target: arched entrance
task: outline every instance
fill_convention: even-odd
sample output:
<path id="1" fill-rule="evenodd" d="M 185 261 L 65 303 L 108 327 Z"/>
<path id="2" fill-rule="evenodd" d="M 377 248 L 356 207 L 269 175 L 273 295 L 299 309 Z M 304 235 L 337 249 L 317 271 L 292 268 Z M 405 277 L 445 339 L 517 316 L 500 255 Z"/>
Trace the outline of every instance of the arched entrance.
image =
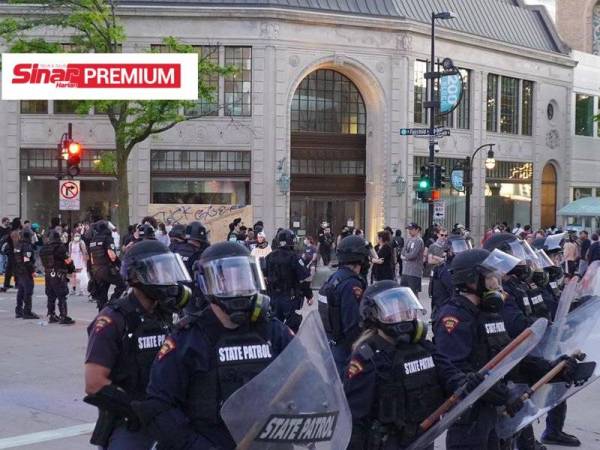
<path id="1" fill-rule="evenodd" d="M 366 111 L 363 98 L 355 84 L 343 74 L 330 69 L 318 69 L 304 78 L 296 90 L 291 105 L 291 183 L 290 226 L 306 234 L 315 236 L 321 222 L 325 221 L 329 223 L 335 236 L 344 225 L 365 228 L 365 172 L 366 140 Z"/>
<path id="2" fill-rule="evenodd" d="M 556 224 L 557 183 L 557 175 L 555 167 L 552 163 L 547 163 L 544 167 L 542 175 L 541 204 L 541 227 L 546 228 Z"/>

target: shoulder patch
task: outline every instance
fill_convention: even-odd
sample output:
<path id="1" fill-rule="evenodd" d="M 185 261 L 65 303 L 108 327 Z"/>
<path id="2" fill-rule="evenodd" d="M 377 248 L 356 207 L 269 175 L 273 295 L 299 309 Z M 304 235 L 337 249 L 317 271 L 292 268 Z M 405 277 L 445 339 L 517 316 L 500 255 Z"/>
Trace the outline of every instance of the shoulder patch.
<path id="1" fill-rule="evenodd" d="M 167 354 L 176 349 L 176 344 L 175 340 L 171 337 L 170 336 L 166 338 L 157 355 L 157 358 L 159 361 L 163 359 Z"/>
<path id="2" fill-rule="evenodd" d="M 349 364 L 347 371 L 348 380 L 349 379 L 351 379 L 357 376 L 361 373 L 363 372 L 364 368 L 361 362 L 356 359 L 352 359 Z"/>
<path id="3" fill-rule="evenodd" d="M 111 325 L 113 321 L 113 319 L 108 316 L 105 315 L 101 315 L 96 319 L 94 327 L 94 332 L 97 333 L 101 332 L 103 330 L 107 327 Z"/>
<path id="4" fill-rule="evenodd" d="M 359 286 L 353 286 L 352 289 L 354 295 L 357 300 L 360 300 L 363 294 L 363 289 Z"/>
<path id="5" fill-rule="evenodd" d="M 441 321 L 449 335 L 450 334 L 456 329 L 456 328 L 460 322 L 460 321 L 457 317 L 453 316 L 446 316 L 441 319 Z"/>

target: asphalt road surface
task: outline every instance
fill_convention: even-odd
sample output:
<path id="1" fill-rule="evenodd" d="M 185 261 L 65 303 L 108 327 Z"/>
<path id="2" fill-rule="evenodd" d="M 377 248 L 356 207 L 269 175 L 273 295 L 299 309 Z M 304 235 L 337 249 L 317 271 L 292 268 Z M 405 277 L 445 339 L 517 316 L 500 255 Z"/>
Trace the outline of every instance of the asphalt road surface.
<path id="1" fill-rule="evenodd" d="M 0 294 L 0 326 L 3 350 L 0 362 L 0 449 L 15 448 L 33 450 L 69 450 L 93 448 L 88 442 L 96 415 L 96 409 L 82 402 L 84 389 L 83 376 L 83 365 L 86 343 L 86 328 L 96 313 L 95 305 L 82 296 L 69 296 L 69 314 L 78 322 L 72 326 L 48 325 L 39 320 L 14 319 L 14 311 L 16 291 Z M 600 409 L 600 383 L 596 383 L 570 400 L 566 431 L 577 435 L 585 443 L 580 449 L 591 450 L 600 450 L 600 424 L 597 413 Z M 43 286 L 36 285 L 34 295 L 34 311 L 41 315 L 46 313 L 46 299 L 43 293 Z M 444 449 L 443 439 L 438 439 L 435 449 Z M 328 274 L 321 273 L 314 279 L 317 283 Z M 541 434 L 542 424 L 536 424 L 536 435 Z M 427 308 L 429 302 L 423 297 L 422 301 Z"/>

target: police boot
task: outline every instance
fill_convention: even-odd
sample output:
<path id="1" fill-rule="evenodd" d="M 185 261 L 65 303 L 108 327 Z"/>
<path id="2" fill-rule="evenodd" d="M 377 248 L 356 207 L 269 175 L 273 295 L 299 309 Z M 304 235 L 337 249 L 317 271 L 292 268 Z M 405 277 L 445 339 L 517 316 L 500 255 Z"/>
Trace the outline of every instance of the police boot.
<path id="1" fill-rule="evenodd" d="M 50 314 L 46 317 L 48 317 L 48 323 L 59 323 L 59 318 L 54 314 Z"/>
<path id="2" fill-rule="evenodd" d="M 19 307 L 15 308 L 15 318 L 23 318 L 23 312 L 22 308 L 17 308 Z"/>
<path id="3" fill-rule="evenodd" d="M 521 450 L 546 450 L 546 447 L 536 440 L 534 434 L 533 427 L 530 425 L 522 430 L 516 440 L 518 449 Z"/>
<path id="4" fill-rule="evenodd" d="M 39 316 L 33 312 L 32 311 L 32 299 L 33 298 L 29 297 L 25 299 L 24 304 L 24 309 L 22 317 L 24 319 L 39 319 Z"/>
<path id="5" fill-rule="evenodd" d="M 561 446 L 574 447 L 579 447 L 581 444 L 580 440 L 575 436 L 560 431 L 558 432 L 545 432 L 542 436 L 542 441 L 544 444 Z"/>
<path id="6" fill-rule="evenodd" d="M 75 321 L 67 315 L 67 306 L 65 301 L 65 303 L 61 302 L 59 305 L 60 319 L 59 323 L 65 325 L 70 325 L 75 323 Z"/>

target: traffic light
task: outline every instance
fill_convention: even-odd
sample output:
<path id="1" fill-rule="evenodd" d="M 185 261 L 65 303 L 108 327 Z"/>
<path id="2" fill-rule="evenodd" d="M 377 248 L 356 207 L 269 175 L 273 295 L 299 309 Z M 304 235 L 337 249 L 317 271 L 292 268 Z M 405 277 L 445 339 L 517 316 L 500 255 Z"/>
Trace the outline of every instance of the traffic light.
<path id="1" fill-rule="evenodd" d="M 431 193 L 431 179 L 427 165 L 420 168 L 420 176 L 419 180 L 417 184 L 417 198 L 424 202 L 429 202 Z"/>
<path id="2" fill-rule="evenodd" d="M 439 164 L 434 165 L 433 187 L 436 189 L 440 189 L 444 187 L 445 187 L 445 183 L 449 180 L 446 176 L 446 169 L 443 165 Z"/>
<path id="3" fill-rule="evenodd" d="M 71 140 L 65 140 L 63 144 L 63 149 L 62 153 L 63 159 L 67 160 L 67 173 L 73 177 L 76 176 L 81 172 L 79 166 L 82 158 L 83 150 L 81 144 L 75 141 Z"/>

